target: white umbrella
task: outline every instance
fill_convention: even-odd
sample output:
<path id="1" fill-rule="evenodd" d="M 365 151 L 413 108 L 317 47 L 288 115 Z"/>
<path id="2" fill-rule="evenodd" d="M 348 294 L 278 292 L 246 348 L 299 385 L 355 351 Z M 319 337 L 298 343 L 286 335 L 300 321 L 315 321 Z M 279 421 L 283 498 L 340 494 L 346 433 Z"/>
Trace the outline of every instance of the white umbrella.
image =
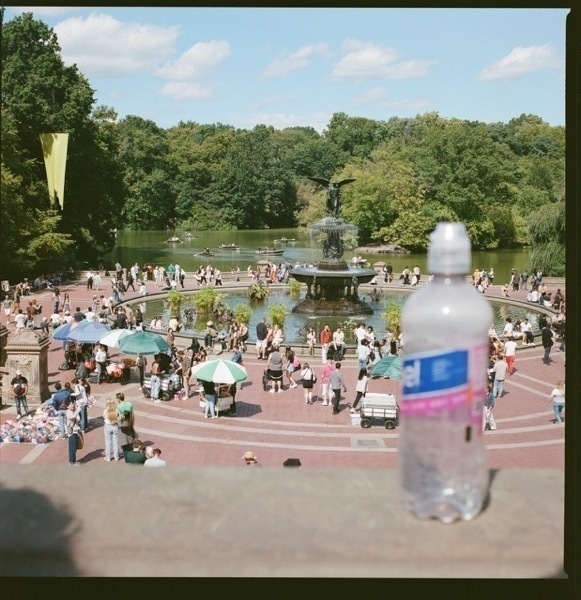
<path id="1" fill-rule="evenodd" d="M 219 359 L 215 360 L 206 361 L 196 364 L 191 370 L 191 375 L 200 380 L 207 381 L 211 381 L 215 383 L 232 384 L 236 382 L 247 380 L 248 376 L 246 369 L 238 364 L 228 360 Z"/>
<path id="2" fill-rule="evenodd" d="M 99 339 L 99 343 L 111 347 L 115 347 L 119 348 L 120 340 L 132 334 L 136 333 L 136 330 L 122 329 L 115 329 L 108 332 Z"/>

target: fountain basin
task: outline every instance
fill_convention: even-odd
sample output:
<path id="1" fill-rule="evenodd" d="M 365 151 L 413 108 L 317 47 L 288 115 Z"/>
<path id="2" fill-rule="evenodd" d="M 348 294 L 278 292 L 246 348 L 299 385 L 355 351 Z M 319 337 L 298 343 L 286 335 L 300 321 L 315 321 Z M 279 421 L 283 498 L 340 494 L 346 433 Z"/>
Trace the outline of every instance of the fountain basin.
<path id="1" fill-rule="evenodd" d="M 307 285 L 307 293 L 305 299 L 292 308 L 292 312 L 309 315 L 319 315 L 348 316 L 372 314 L 373 310 L 368 304 L 360 299 L 358 295 L 358 286 L 371 281 L 376 274 L 374 270 L 357 267 L 350 268 L 345 261 L 329 262 L 315 267 L 298 267 L 291 270 L 290 274 L 298 281 Z"/>

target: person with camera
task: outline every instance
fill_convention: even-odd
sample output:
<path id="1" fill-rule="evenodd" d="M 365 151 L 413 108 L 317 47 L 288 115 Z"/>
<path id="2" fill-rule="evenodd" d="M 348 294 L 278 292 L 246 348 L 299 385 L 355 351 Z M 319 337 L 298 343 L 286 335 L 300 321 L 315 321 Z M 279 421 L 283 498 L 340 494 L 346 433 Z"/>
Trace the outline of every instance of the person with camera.
<path id="1" fill-rule="evenodd" d="M 28 380 L 22 374 L 21 370 L 19 369 L 15 371 L 15 376 L 11 381 L 11 387 L 14 395 L 17 413 L 17 420 L 24 416 L 28 415 L 29 411 L 27 404 L 26 395 L 28 388 Z"/>

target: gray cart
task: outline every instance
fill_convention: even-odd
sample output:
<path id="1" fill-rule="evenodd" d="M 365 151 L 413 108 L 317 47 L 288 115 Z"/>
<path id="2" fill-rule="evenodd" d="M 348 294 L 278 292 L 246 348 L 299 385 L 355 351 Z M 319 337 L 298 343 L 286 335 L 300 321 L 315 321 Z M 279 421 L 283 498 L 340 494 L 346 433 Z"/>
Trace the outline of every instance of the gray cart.
<path id="1" fill-rule="evenodd" d="M 381 420 L 386 429 L 394 429 L 399 421 L 399 408 L 394 394 L 376 393 L 368 393 L 362 399 L 360 415 L 360 424 L 362 428 L 370 428 L 373 420 Z"/>

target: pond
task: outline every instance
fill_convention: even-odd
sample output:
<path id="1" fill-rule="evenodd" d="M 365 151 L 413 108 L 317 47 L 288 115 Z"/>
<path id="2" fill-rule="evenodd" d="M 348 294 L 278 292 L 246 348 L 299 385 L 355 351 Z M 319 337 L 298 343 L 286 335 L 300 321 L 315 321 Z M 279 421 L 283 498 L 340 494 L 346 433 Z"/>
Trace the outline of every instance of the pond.
<path id="1" fill-rule="evenodd" d="M 224 272 L 228 272 L 233 268 L 238 267 L 243 270 L 265 257 L 254 253 L 258 247 L 275 247 L 283 250 L 283 255 L 268 257 L 277 264 L 287 260 L 290 264 L 317 263 L 322 257 L 321 247 L 309 236 L 309 229 L 299 229 L 212 231 L 191 232 L 193 237 L 188 239 L 183 230 L 159 231 L 119 231 L 116 235 L 116 246 L 103 262 L 110 270 L 118 260 L 125 268 L 136 262 L 140 265 L 147 264 L 167 266 L 171 263 L 177 263 L 188 272 L 194 271 L 201 265 L 211 264 Z M 510 273 L 513 267 L 519 271 L 530 269 L 529 248 L 513 249 L 472 253 L 472 271 L 476 268 L 494 268 L 496 284 L 509 283 Z M 390 255 L 366 253 L 357 253 L 371 265 L 379 261 L 391 263 L 395 273 L 400 273 L 406 267 L 418 266 L 422 273 L 426 273 L 427 254 Z M 203 256 L 196 254 L 209 247 L 215 256 Z M 240 249 L 220 249 L 221 244 L 236 244 Z M 344 257 L 347 261 L 355 255 L 354 251 L 345 251 Z M 173 236 L 178 237 L 182 242 L 170 243 L 166 241 Z M 288 238 L 286 243 L 279 242 L 280 238 Z M 99 267 L 88 263 L 87 267 L 94 268 Z"/>
<path id="2" fill-rule="evenodd" d="M 382 336 L 386 328 L 386 322 L 383 316 L 386 302 L 393 301 L 403 304 L 409 293 L 388 292 L 382 291 L 381 299 L 377 302 L 371 302 L 369 297 L 362 296 L 373 309 L 373 314 L 350 318 L 350 322 L 340 318 L 329 316 L 312 318 L 290 312 L 295 304 L 304 297 L 304 291 L 297 299 L 284 290 L 272 290 L 268 301 L 250 303 L 253 312 L 249 325 L 251 341 L 255 339 L 256 326 L 263 316 L 268 320 L 268 306 L 272 303 L 282 303 L 288 310 L 284 325 L 285 343 L 306 343 L 306 327 L 313 326 L 318 333 L 325 324 L 329 324 L 333 332 L 339 324 L 345 328 L 346 343 L 356 343 L 352 331 L 353 323 L 360 320 L 368 326 L 372 326 L 378 337 Z M 499 301 L 490 300 L 493 311 L 495 327 L 498 333 L 501 334 L 507 317 L 511 317 L 514 322 L 528 318 L 533 326 L 533 332 L 538 334 L 538 314 L 528 309 L 506 304 Z M 167 301 L 162 298 L 143 302 L 131 302 L 132 307 L 140 307 L 144 315 L 145 323 L 149 322 L 153 316 L 160 315 L 167 324 L 171 313 Z M 181 311 L 182 333 L 201 333 L 205 329 L 207 317 L 198 318 L 194 315 L 193 320 L 188 323 L 184 317 L 184 310 L 193 307 L 190 294 L 185 293 Z M 224 293 L 226 305 L 232 310 L 240 304 L 249 304 L 249 299 L 244 293 Z M 220 332 L 223 325 L 217 324 L 217 328 Z"/>

